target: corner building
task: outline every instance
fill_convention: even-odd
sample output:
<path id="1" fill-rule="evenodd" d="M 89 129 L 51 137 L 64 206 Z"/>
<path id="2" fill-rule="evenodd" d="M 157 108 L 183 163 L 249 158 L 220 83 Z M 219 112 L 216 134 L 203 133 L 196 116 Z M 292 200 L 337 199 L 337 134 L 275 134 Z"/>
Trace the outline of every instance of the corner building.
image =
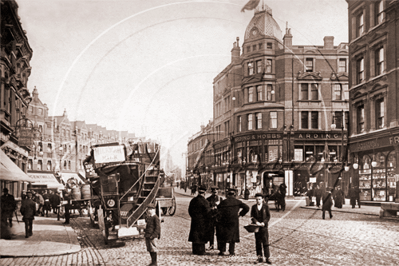
<path id="1" fill-rule="evenodd" d="M 257 8 L 245 31 L 244 42 L 241 48 L 238 37 L 231 51 L 231 63 L 214 78 L 213 99 L 215 140 L 213 144 L 214 162 L 211 168 L 214 178 L 215 185 L 228 181 L 226 186 L 236 186 L 241 195 L 245 188 L 249 188 L 251 193 L 271 191 L 272 187 L 286 181 L 288 188 L 288 195 L 293 195 L 294 191 L 303 191 L 310 180 L 326 187 L 333 186 L 338 176 L 333 173 L 342 168 L 340 162 L 344 160 L 342 145 L 346 143 L 347 126 L 344 122 L 348 114 L 348 46 L 345 42 L 334 47 L 334 37 L 328 36 L 324 38 L 324 46 L 292 46 L 293 37 L 287 28 L 284 37 L 280 28 L 273 18 L 271 8 L 267 7 Z M 343 176 L 340 185 L 345 186 Z"/>
<path id="2" fill-rule="evenodd" d="M 348 1 L 349 48 L 350 62 L 349 66 L 350 102 L 350 135 L 349 139 L 350 159 L 352 166 L 350 171 L 353 176 L 353 184 L 361 189 L 360 200 L 378 202 L 399 200 L 399 171 L 397 167 L 399 162 L 399 78 L 399 46 L 399 1 L 395 0 L 386 1 Z"/>

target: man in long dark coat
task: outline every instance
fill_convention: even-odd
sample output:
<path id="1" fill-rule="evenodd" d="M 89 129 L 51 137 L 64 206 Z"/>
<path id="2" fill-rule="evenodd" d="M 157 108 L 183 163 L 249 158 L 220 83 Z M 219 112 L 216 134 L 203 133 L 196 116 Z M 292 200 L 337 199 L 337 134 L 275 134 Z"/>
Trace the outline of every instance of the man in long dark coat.
<path id="1" fill-rule="evenodd" d="M 209 224 L 211 237 L 210 241 L 209 250 L 213 250 L 214 248 L 214 242 L 215 228 L 217 220 L 218 210 L 217 212 L 217 207 L 220 203 L 222 199 L 222 198 L 218 196 L 218 187 L 211 187 L 212 195 L 205 199 L 209 202 L 211 210 L 210 215 L 210 222 Z"/>
<path id="2" fill-rule="evenodd" d="M 23 216 L 23 220 L 25 223 L 25 237 L 27 238 L 33 234 L 32 231 L 33 222 L 36 211 L 36 205 L 34 201 L 32 199 L 32 193 L 28 192 L 26 198 L 22 201 L 20 211 Z"/>
<path id="3" fill-rule="evenodd" d="M 322 214 L 322 218 L 325 219 L 325 211 L 328 211 L 331 219 L 333 216 L 331 212 L 332 202 L 332 195 L 330 191 L 327 191 L 323 193 L 323 197 Z"/>
<path id="4" fill-rule="evenodd" d="M 259 231 L 255 233 L 256 247 L 256 253 L 258 258 L 257 262 L 263 262 L 262 249 L 262 245 L 263 247 L 264 255 L 266 259 L 266 263 L 271 264 L 269 259 L 270 255 L 269 246 L 268 227 L 268 223 L 270 219 L 270 213 L 269 208 L 267 204 L 263 199 L 263 195 L 258 192 L 255 196 L 256 200 L 256 204 L 252 206 L 251 211 L 252 223 L 260 226 Z"/>
<path id="5" fill-rule="evenodd" d="M 249 206 L 239 200 L 235 198 L 235 189 L 230 189 L 227 194 L 227 198 L 221 202 L 218 206 L 219 215 L 219 220 L 217 224 L 217 228 L 216 232 L 217 238 L 218 243 L 219 255 L 223 255 L 226 250 L 226 243 L 229 243 L 229 251 L 230 255 L 235 255 L 235 243 L 240 241 L 239 236 L 239 216 L 244 216 L 249 210 Z"/>
<path id="6" fill-rule="evenodd" d="M 334 206 L 338 208 L 342 208 L 343 203 L 344 199 L 344 192 L 340 189 L 339 185 L 336 190 L 335 189 L 333 193 L 334 195 Z"/>
<path id="7" fill-rule="evenodd" d="M 12 226 L 12 220 L 13 214 L 16 208 L 16 202 L 14 196 L 8 193 L 10 191 L 6 188 L 3 188 L 3 193 L 4 193 L 1 197 L 1 218 L 3 223 L 6 224 L 8 219 L 9 225 L 11 228 Z"/>
<path id="8" fill-rule="evenodd" d="M 191 225 L 188 242 L 192 242 L 192 248 L 193 254 L 198 255 L 205 255 L 205 245 L 210 239 L 209 221 L 210 217 L 210 211 L 211 209 L 208 201 L 204 198 L 206 187 L 202 186 L 198 190 L 198 195 L 190 201 L 188 211 L 191 218 Z"/>

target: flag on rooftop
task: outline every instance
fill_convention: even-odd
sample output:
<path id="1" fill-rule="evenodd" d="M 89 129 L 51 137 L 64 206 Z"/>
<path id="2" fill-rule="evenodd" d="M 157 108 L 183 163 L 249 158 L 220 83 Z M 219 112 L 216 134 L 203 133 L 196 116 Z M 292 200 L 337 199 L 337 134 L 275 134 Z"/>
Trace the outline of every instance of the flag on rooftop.
<path id="1" fill-rule="evenodd" d="M 259 4 L 260 0 L 250 0 L 241 10 L 241 12 L 245 12 L 245 10 L 252 10 L 256 8 Z"/>

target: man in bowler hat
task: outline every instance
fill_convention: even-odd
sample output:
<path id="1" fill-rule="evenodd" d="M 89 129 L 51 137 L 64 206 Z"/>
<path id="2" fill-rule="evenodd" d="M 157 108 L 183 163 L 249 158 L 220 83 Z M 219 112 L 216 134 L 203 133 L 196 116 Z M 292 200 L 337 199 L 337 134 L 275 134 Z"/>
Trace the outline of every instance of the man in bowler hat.
<path id="1" fill-rule="evenodd" d="M 210 225 L 210 230 L 211 238 L 209 242 L 210 244 L 208 250 L 213 250 L 214 248 L 214 240 L 215 228 L 218 214 L 217 207 L 222 199 L 222 198 L 218 196 L 218 187 L 212 187 L 211 189 L 212 195 L 207 198 L 206 198 L 210 205 L 211 210 L 210 215 L 210 222 L 209 227 Z"/>
<path id="2" fill-rule="evenodd" d="M 32 199 L 32 192 L 28 191 L 27 196 L 27 197 L 22 201 L 20 211 L 23 216 L 23 220 L 25 224 L 25 238 L 29 238 L 28 237 L 33 235 L 32 230 L 33 222 L 36 211 L 36 205 L 34 201 Z"/>
<path id="3" fill-rule="evenodd" d="M 191 200 L 189 206 L 188 211 L 191 218 L 191 224 L 188 242 L 192 242 L 192 250 L 193 254 L 198 255 L 205 255 L 205 245 L 210 239 L 210 231 L 209 227 L 210 221 L 210 212 L 211 210 L 209 202 L 204 197 L 206 190 L 206 186 L 200 186 L 198 189 L 198 195 Z"/>
<path id="4" fill-rule="evenodd" d="M 218 243 L 219 255 L 223 256 L 226 249 L 226 244 L 229 243 L 229 251 L 230 255 L 235 256 L 235 243 L 239 242 L 239 216 L 244 216 L 249 210 L 249 206 L 244 203 L 240 200 L 235 198 L 236 189 L 229 189 L 227 194 L 227 198 L 221 202 L 218 206 L 219 216 L 220 218 L 217 224 L 217 239 Z"/>

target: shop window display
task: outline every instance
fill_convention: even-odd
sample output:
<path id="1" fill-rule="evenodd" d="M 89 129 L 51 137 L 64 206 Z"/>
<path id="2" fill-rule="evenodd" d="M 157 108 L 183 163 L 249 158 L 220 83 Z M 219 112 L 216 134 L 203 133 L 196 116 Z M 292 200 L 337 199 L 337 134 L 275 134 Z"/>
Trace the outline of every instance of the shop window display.
<path id="1" fill-rule="evenodd" d="M 371 161 L 369 156 L 365 155 L 362 159 L 361 169 L 359 169 L 359 181 L 360 197 L 360 201 L 371 201 L 372 196 L 371 193 L 372 193 L 371 188 L 371 172 L 370 165 Z"/>

